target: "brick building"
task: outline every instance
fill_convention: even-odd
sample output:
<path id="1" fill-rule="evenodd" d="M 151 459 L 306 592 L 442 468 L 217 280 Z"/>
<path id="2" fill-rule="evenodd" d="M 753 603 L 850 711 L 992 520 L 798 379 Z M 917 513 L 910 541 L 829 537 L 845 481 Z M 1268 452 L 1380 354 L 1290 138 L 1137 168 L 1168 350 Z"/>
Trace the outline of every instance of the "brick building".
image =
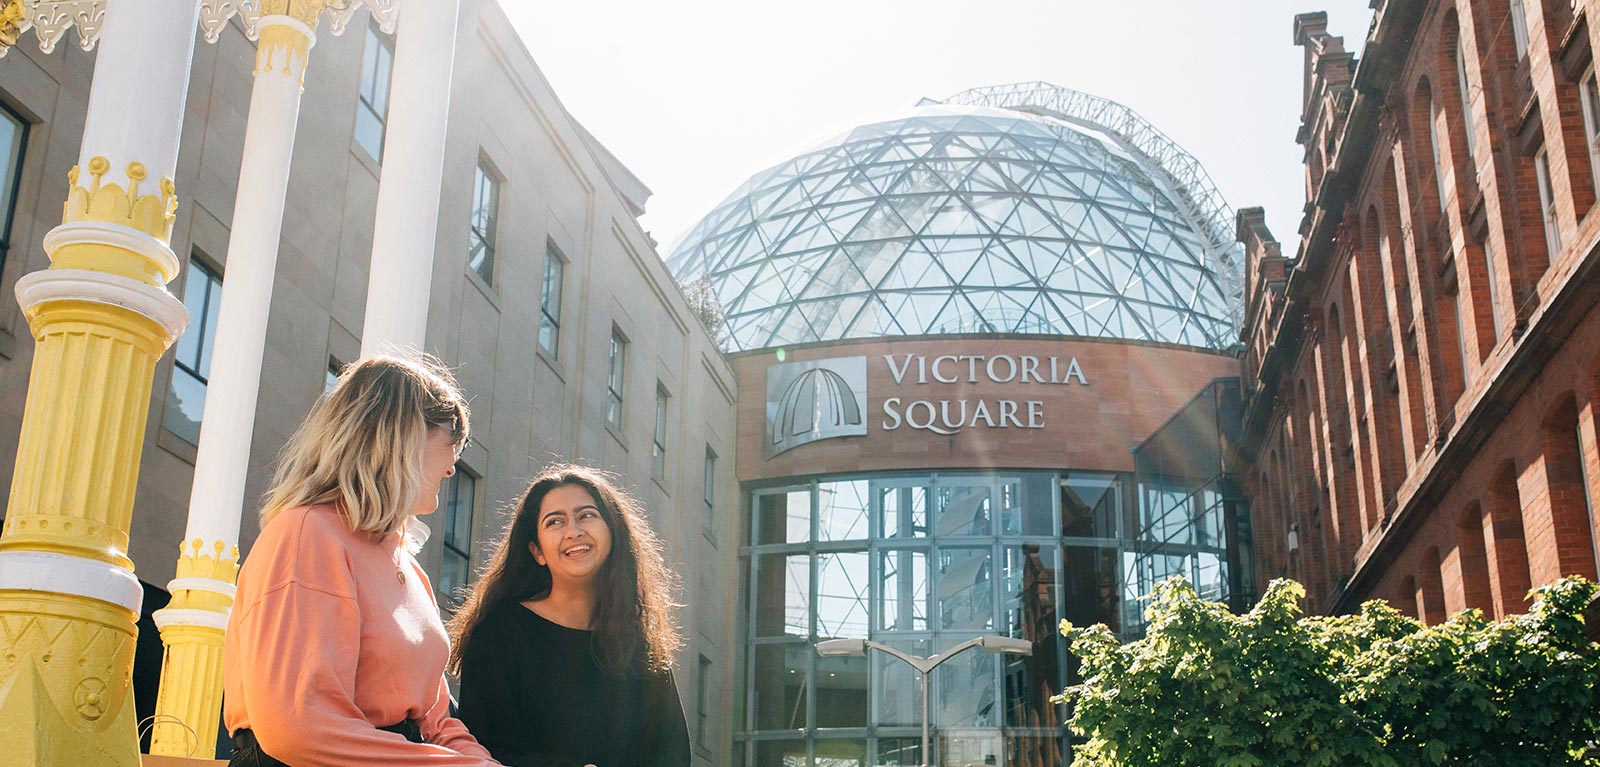
<path id="1" fill-rule="evenodd" d="M 1306 583 L 1312 611 L 1346 612 L 1365 599 L 1382 598 L 1430 623 L 1475 606 L 1493 617 L 1523 610 L 1528 589 L 1567 574 L 1596 575 L 1595 501 L 1600 498 L 1600 464 L 1596 436 L 1600 405 L 1600 218 L 1595 213 L 1600 174 L 1600 97 L 1593 60 L 1600 3 L 1587 0 L 1380 1 L 1360 57 L 1328 33 L 1322 12 L 1295 17 L 1294 42 L 1305 49 L 1305 95 L 1298 143 L 1304 145 L 1307 199 L 1297 252 L 1287 257 L 1264 225 L 1260 208 L 1238 213 L 1238 235 L 1247 252 L 1243 366 L 1245 490 L 1251 500 L 1260 579 L 1287 575 Z"/>

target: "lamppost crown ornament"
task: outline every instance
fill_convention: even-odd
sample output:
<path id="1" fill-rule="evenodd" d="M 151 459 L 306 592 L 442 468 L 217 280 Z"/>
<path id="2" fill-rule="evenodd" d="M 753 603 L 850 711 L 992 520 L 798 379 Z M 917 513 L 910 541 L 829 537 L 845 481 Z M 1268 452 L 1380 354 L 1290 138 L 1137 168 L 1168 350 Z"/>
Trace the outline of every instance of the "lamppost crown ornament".
<path id="1" fill-rule="evenodd" d="M 67 200 L 63 207 L 63 222 L 97 221 L 124 225 L 143 232 L 164 242 L 169 242 L 177 204 L 176 190 L 172 178 L 163 178 L 158 181 L 156 193 L 141 194 L 140 184 L 148 177 L 148 170 L 141 162 L 129 162 L 125 170 L 129 183 L 126 189 L 115 183 L 102 181 L 112 166 L 106 157 L 98 156 L 92 158 L 87 169 L 91 177 L 87 185 L 80 183 L 82 168 L 75 166 L 68 173 L 69 187 Z"/>
<path id="2" fill-rule="evenodd" d="M 8 0 L 0 5 L 0 56 L 17 43 L 21 33 L 21 25 L 26 17 L 25 10 L 21 0 Z"/>

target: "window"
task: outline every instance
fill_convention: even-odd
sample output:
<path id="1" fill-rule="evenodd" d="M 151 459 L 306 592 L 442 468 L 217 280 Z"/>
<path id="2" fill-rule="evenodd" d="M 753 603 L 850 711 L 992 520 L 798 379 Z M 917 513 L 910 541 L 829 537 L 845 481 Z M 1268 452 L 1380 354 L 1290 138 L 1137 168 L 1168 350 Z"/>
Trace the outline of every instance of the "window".
<path id="1" fill-rule="evenodd" d="M 9 247 L 10 233 L 17 193 L 20 183 L 22 161 L 29 125 L 18 116 L 0 103 L 0 266 L 3 266 L 5 256 Z"/>
<path id="2" fill-rule="evenodd" d="M 1535 156 L 1535 165 L 1541 210 L 1550 263 L 1554 263 L 1561 250 L 1561 239 L 1556 212 L 1555 200 L 1546 148 L 1541 148 Z"/>
<path id="3" fill-rule="evenodd" d="M 539 345 L 553 357 L 558 357 L 560 321 L 564 270 L 565 263 L 559 252 L 552 246 L 547 246 L 547 253 L 541 293 L 541 321 L 539 333 Z"/>
<path id="4" fill-rule="evenodd" d="M 1497 342 L 1500 338 L 1503 323 L 1498 292 L 1497 276 L 1495 266 L 1496 260 L 1491 239 L 1485 239 L 1483 246 L 1485 277 L 1485 289 L 1491 312 L 1491 320 L 1493 324 L 1494 337 Z"/>
<path id="5" fill-rule="evenodd" d="M 473 202 L 469 236 L 469 266 L 487 283 L 492 285 L 495 260 L 496 235 L 500 189 L 500 179 L 480 160 L 475 171 Z"/>
<path id="6" fill-rule="evenodd" d="M 477 478 L 468 471 L 464 465 L 457 463 L 455 475 L 447 479 L 442 491 L 443 533 L 443 556 L 437 588 L 441 603 L 452 609 L 460 604 L 463 591 L 472 579 L 471 564 L 471 550 Z"/>
<path id="7" fill-rule="evenodd" d="M 345 365 L 331 355 L 328 359 L 327 368 L 325 372 L 325 377 L 324 396 L 330 394 L 334 388 Z"/>
<path id="8" fill-rule="evenodd" d="M 1595 71 L 1592 67 L 1583 77 L 1580 84 L 1580 99 L 1587 147 L 1596 188 L 1600 190 L 1600 84 L 1597 80 Z"/>
<path id="9" fill-rule="evenodd" d="M 1589 470 L 1589 459 L 1584 454 L 1584 432 L 1579 424 L 1573 423 L 1573 438 L 1578 444 L 1578 481 L 1584 485 L 1584 510 L 1587 514 L 1583 518 L 1589 520 L 1589 532 L 1594 532 L 1595 525 L 1600 524 L 1600 520 L 1595 519 L 1595 482 L 1600 482 L 1600 477 L 1594 477 L 1594 471 Z M 1600 565 L 1600 548 L 1595 553 L 1595 564 Z"/>
<path id="10" fill-rule="evenodd" d="M 626 341 L 620 334 L 614 331 L 610 341 L 609 357 L 610 363 L 607 390 L 605 420 L 608 425 L 620 431 L 622 427 L 622 416 L 625 367 Z"/>
<path id="11" fill-rule="evenodd" d="M 1428 125 L 1438 200 L 1441 211 L 1445 210 L 1447 198 L 1444 163 L 1442 159 L 1438 124 L 1441 115 L 1430 99 Z"/>
<path id="12" fill-rule="evenodd" d="M 1597 478 L 1592 475 L 1591 467 L 1585 458 L 1585 453 L 1582 442 L 1581 432 L 1575 425 L 1569 433 L 1576 444 L 1576 451 L 1574 455 L 1578 468 L 1578 478 L 1582 486 L 1583 496 L 1586 514 L 1586 518 L 1592 527 L 1595 523 L 1596 500 L 1594 495 Z"/>
<path id="13" fill-rule="evenodd" d="M 704 469 L 704 482 L 703 499 L 704 503 L 703 530 L 709 537 L 714 537 L 714 513 L 715 479 L 717 455 L 708 445 L 705 452 Z"/>
<path id="14" fill-rule="evenodd" d="M 1455 54 L 1455 61 L 1462 104 L 1462 121 L 1465 137 L 1465 144 L 1469 159 L 1474 158 L 1476 153 L 1474 124 L 1472 115 L 1470 94 L 1464 48 L 1462 39 L 1458 39 Z M 1469 167 L 1476 169 L 1475 159 L 1469 162 Z"/>
<path id="15" fill-rule="evenodd" d="M 657 478 L 664 478 L 665 474 L 668 403 L 670 395 L 658 382 L 655 407 L 655 422 L 652 452 L 652 475 Z"/>
<path id="16" fill-rule="evenodd" d="M 373 158 L 381 161 L 386 131 L 386 125 L 393 60 L 393 40 L 374 25 L 369 25 L 366 37 L 355 127 L 355 139 Z"/>
<path id="17" fill-rule="evenodd" d="M 1510 0 L 1510 15 L 1515 51 L 1519 59 L 1527 55 L 1529 40 L 1524 4 L 1524 0 Z"/>
<path id="18" fill-rule="evenodd" d="M 709 748 L 708 741 L 708 713 L 711 661 L 703 655 L 699 655 L 696 685 L 696 710 L 695 743 L 699 748 Z"/>
<path id="19" fill-rule="evenodd" d="M 174 347 L 175 359 L 163 424 L 167 429 L 192 444 L 198 444 L 210 366 L 216 337 L 216 328 L 221 295 L 221 277 L 197 258 L 191 257 L 182 300 L 190 318 L 190 323 Z"/>
<path id="20" fill-rule="evenodd" d="M 1469 383 L 1473 380 L 1476 370 L 1476 357 L 1470 350 L 1467 333 L 1469 319 L 1468 306 L 1469 293 L 1462 292 L 1456 282 L 1452 281 L 1446 288 L 1455 310 L 1457 337 L 1463 383 Z"/>

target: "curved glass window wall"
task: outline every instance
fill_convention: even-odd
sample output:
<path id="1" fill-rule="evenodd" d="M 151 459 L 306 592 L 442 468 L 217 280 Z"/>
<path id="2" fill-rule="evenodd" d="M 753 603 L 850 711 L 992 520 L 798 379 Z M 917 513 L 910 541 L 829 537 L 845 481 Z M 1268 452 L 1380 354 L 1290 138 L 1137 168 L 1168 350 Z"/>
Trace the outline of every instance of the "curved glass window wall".
<path id="1" fill-rule="evenodd" d="M 851 476 L 754 489 L 747 498 L 752 519 L 747 560 L 745 721 L 739 751 L 747 765 L 762 767 L 920 765 L 921 683 L 909 666 L 874 650 L 868 657 L 818 657 L 814 643 L 829 638 L 868 638 L 924 657 L 981 634 L 999 634 L 1033 641 L 1033 657 L 990 655 L 971 650 L 935 670 L 929 709 L 944 764 L 1063 765 L 1063 711 L 1048 701 L 1068 683 L 1071 664 L 1056 628 L 1062 618 L 1081 625 L 1103 623 L 1128 639 L 1143 630 L 1141 596 L 1161 577 L 1185 574 L 1209 597 L 1226 598 L 1228 577 L 1222 503 L 1207 487 L 1136 486 L 1130 475 L 1071 472 L 942 473 Z"/>

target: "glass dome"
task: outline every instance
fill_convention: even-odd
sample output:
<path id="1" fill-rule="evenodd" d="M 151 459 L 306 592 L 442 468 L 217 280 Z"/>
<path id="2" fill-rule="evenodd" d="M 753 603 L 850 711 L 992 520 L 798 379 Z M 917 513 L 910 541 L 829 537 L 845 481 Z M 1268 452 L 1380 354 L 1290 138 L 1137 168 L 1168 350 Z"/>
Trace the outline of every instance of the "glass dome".
<path id="1" fill-rule="evenodd" d="M 707 281 L 725 313 L 732 351 L 841 339 L 967 333 L 1038 334 L 1153 341 L 1222 350 L 1237 344 L 1241 296 L 1232 214 L 1195 160 L 1131 111 L 1112 102 L 1039 82 L 968 91 L 944 102 L 925 102 L 903 117 L 864 125 L 755 176 L 684 235 L 667 262 L 679 282 Z"/>

